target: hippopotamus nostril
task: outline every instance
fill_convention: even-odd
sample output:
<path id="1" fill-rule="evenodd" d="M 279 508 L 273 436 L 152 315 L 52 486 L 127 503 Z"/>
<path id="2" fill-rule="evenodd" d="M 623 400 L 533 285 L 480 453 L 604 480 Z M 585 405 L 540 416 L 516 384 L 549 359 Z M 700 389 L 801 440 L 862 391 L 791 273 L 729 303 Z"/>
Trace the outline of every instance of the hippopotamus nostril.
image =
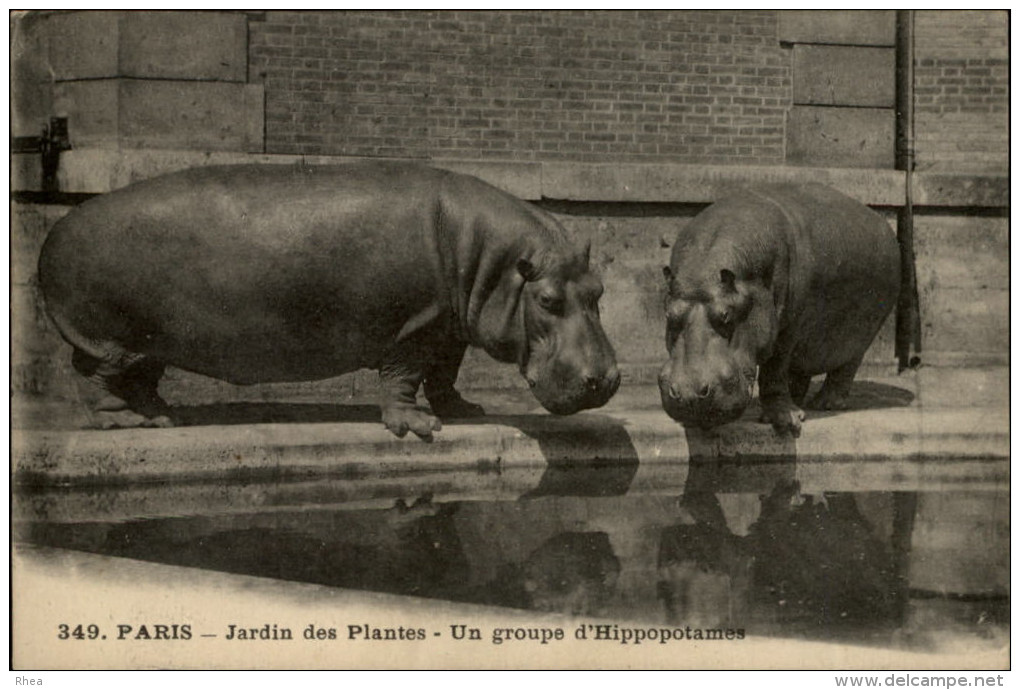
<path id="1" fill-rule="evenodd" d="M 704 384 L 697 390 L 696 394 L 698 398 L 706 398 L 710 396 L 712 392 L 712 387 L 708 384 Z"/>
<path id="2" fill-rule="evenodd" d="M 608 369 L 606 373 L 605 378 L 610 381 L 614 381 L 620 379 L 620 372 L 619 368 L 615 364 Z"/>
<path id="3" fill-rule="evenodd" d="M 669 391 L 670 397 L 675 400 L 679 400 L 682 398 L 682 394 L 678 385 L 674 383 L 669 385 Z"/>
<path id="4" fill-rule="evenodd" d="M 615 393 L 618 389 L 621 381 L 621 375 L 619 369 L 615 366 L 613 366 L 606 375 L 604 379 L 605 383 L 605 388 L 609 393 L 611 395 Z"/>

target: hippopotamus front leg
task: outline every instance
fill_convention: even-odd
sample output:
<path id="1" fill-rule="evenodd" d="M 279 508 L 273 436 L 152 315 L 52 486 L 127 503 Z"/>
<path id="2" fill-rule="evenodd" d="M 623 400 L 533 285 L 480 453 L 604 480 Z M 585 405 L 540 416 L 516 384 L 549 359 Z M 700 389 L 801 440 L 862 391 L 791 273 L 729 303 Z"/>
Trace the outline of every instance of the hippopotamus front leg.
<path id="1" fill-rule="evenodd" d="M 791 372 L 789 376 L 790 384 L 790 396 L 795 405 L 799 406 L 803 406 L 807 393 L 811 383 L 811 375 L 806 375 L 798 374 Z"/>
<path id="2" fill-rule="evenodd" d="M 477 417 L 485 415 L 485 410 L 479 405 L 464 400 L 454 386 L 467 345 L 459 343 L 452 343 L 447 346 L 441 346 L 434 351 L 432 360 L 424 381 L 424 392 L 434 414 L 444 419 Z"/>
<path id="3" fill-rule="evenodd" d="M 417 391 L 424 380 L 427 367 L 427 360 L 420 346 L 415 346 L 405 343 L 393 348 L 386 356 L 379 370 L 384 396 L 381 407 L 383 425 L 398 437 L 404 437 L 409 430 L 424 440 L 428 441 L 432 440 L 432 433 L 441 430 L 441 422 L 437 417 L 416 406 Z"/>
<path id="4" fill-rule="evenodd" d="M 803 411 L 794 401 L 791 394 L 791 385 L 788 356 L 776 355 L 759 368 L 759 394 L 762 407 L 762 421 L 771 424 L 778 433 L 790 433 L 794 436 L 798 436 L 805 416 Z M 798 379 L 798 388 L 802 382 Z"/>

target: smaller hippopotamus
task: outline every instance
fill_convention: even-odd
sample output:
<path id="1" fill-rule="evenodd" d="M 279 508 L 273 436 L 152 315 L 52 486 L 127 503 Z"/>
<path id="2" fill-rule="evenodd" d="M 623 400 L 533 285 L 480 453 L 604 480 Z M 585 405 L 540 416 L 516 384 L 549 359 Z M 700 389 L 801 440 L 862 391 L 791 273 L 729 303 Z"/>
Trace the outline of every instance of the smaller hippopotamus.
<path id="1" fill-rule="evenodd" d="M 51 318 L 73 348 L 72 365 L 87 383 L 85 395 L 98 426 L 170 426 L 172 412 L 158 394 L 157 383 L 167 365 L 237 384 L 319 380 L 366 368 L 380 370 L 383 392 L 382 421 L 398 437 L 411 432 L 429 441 L 441 418 L 478 416 L 483 409 L 464 400 L 453 386 L 467 346 L 479 346 L 496 360 L 516 364 L 538 401 L 551 412 L 564 415 L 605 404 L 621 381 L 613 350 L 602 328 L 597 305 L 604 286 L 589 268 L 589 249 L 576 247 L 553 216 L 476 178 L 416 165 L 388 161 L 334 166 L 240 165 L 192 169 L 140 182 L 83 203 L 53 227 L 40 253 L 39 280 Z M 432 410 L 416 407 L 418 388 L 423 388 Z"/>
<path id="2" fill-rule="evenodd" d="M 666 344 L 671 356 L 658 377 L 662 403 L 669 416 L 687 425 L 710 428 L 739 418 L 750 402 L 756 367 L 763 420 L 782 433 L 799 434 L 804 414 L 801 408 L 813 375 L 826 373 L 824 386 L 808 405 L 815 409 L 845 409 L 851 383 L 866 352 L 896 302 L 900 286 L 898 246 L 893 231 L 879 215 L 857 201 L 820 184 L 747 187 L 722 198 L 699 214 L 680 232 L 665 272 L 668 284 Z"/>

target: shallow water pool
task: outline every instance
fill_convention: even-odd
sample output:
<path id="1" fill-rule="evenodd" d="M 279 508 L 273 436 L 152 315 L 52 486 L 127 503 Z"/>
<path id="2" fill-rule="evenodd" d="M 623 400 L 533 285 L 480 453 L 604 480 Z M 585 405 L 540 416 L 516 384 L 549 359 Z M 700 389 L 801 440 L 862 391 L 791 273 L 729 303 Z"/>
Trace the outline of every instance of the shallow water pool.
<path id="1" fill-rule="evenodd" d="M 14 536 L 20 543 L 334 587 L 690 629 L 691 634 L 825 640 L 920 651 L 1000 650 L 1009 643 L 1009 488 L 999 481 L 968 481 L 966 472 L 920 474 L 898 491 L 884 491 L 855 479 L 871 475 L 853 463 L 740 462 L 702 463 L 637 473 L 635 466 L 562 467 L 538 473 L 523 470 L 440 473 L 369 480 L 334 478 L 285 483 L 158 485 L 25 491 L 16 497 Z"/>

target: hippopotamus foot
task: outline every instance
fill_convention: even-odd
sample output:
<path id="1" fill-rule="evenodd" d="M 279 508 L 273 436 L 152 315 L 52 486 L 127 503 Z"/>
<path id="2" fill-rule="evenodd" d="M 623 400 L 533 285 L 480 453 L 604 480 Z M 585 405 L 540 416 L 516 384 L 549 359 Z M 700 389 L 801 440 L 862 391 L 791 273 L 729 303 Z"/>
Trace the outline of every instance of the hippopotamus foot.
<path id="1" fill-rule="evenodd" d="M 421 350 L 405 343 L 388 352 L 385 360 L 379 371 L 382 385 L 387 392 L 387 398 L 381 406 L 382 420 L 385 427 L 398 437 L 403 438 L 409 431 L 427 442 L 433 441 L 432 433 L 441 430 L 441 425 L 439 418 L 416 405 L 417 393 L 420 386 L 426 381 L 424 373 L 428 367 L 420 354 Z"/>
<path id="2" fill-rule="evenodd" d="M 457 391 L 451 389 L 449 393 L 441 397 L 427 397 L 433 413 L 444 419 L 473 418 L 484 416 L 485 412 L 483 407 L 465 400 Z"/>
<path id="3" fill-rule="evenodd" d="M 426 494 L 416 499 L 410 506 L 403 498 L 396 499 L 394 506 L 387 512 L 387 522 L 392 530 L 398 534 L 406 534 L 423 518 L 436 516 L 440 511 L 442 506 L 432 503 L 432 494 Z"/>
<path id="4" fill-rule="evenodd" d="M 823 386 L 819 393 L 812 398 L 808 405 L 809 409 L 822 410 L 845 410 L 849 408 L 848 399 L 852 382 L 861 361 L 858 359 L 828 373 Z"/>
<path id="5" fill-rule="evenodd" d="M 807 402 L 808 409 L 817 410 L 845 410 L 849 408 L 847 392 L 841 391 L 835 391 L 826 386 Z"/>
<path id="6" fill-rule="evenodd" d="M 761 422 L 771 424 L 776 431 L 781 434 L 791 434 L 795 437 L 799 436 L 805 415 L 804 411 L 790 400 L 781 398 L 768 401 L 762 400 L 762 409 Z"/>
<path id="7" fill-rule="evenodd" d="M 107 393 L 90 406 L 90 413 L 93 420 L 92 425 L 100 429 L 133 428 L 141 427 L 152 428 L 167 428 L 175 426 L 169 414 L 169 406 L 156 394 L 155 390 L 124 390 L 122 385 L 110 386 L 116 393 L 107 388 Z M 123 384 L 119 380 L 116 384 Z"/>
<path id="8" fill-rule="evenodd" d="M 458 343 L 446 345 L 436 348 L 438 354 L 434 354 L 429 370 L 424 381 L 424 392 L 433 413 L 442 418 L 473 418 L 485 415 L 485 410 L 479 405 L 464 400 L 454 387 L 461 363 L 466 350 L 466 345 Z"/>
<path id="9" fill-rule="evenodd" d="M 103 429 L 149 427 L 165 428 L 175 426 L 169 414 L 169 406 L 158 394 L 158 382 L 165 368 L 163 363 L 144 356 L 116 351 L 116 359 L 102 360 L 76 348 L 72 361 L 73 366 L 83 378 L 79 382 L 79 390 L 90 414 L 92 426 Z"/>
<path id="10" fill-rule="evenodd" d="M 116 411 L 99 411 L 93 412 L 94 426 L 106 430 L 144 427 L 149 428 L 169 428 L 175 425 L 168 415 L 160 415 L 153 417 L 147 417 L 127 409 Z"/>
<path id="11" fill-rule="evenodd" d="M 778 434 L 790 434 L 795 437 L 799 436 L 805 415 L 797 403 L 793 393 L 803 397 L 811 378 L 791 372 L 789 364 L 789 349 L 785 347 L 782 355 L 773 358 L 759 368 L 759 397 L 762 408 L 761 422 L 770 423 Z"/>
<path id="12" fill-rule="evenodd" d="M 382 406 L 382 419 L 384 426 L 398 437 L 403 438 L 410 431 L 424 440 L 431 441 L 433 432 L 441 431 L 442 426 L 440 420 L 435 416 L 411 404 L 400 402 L 395 402 Z"/>

